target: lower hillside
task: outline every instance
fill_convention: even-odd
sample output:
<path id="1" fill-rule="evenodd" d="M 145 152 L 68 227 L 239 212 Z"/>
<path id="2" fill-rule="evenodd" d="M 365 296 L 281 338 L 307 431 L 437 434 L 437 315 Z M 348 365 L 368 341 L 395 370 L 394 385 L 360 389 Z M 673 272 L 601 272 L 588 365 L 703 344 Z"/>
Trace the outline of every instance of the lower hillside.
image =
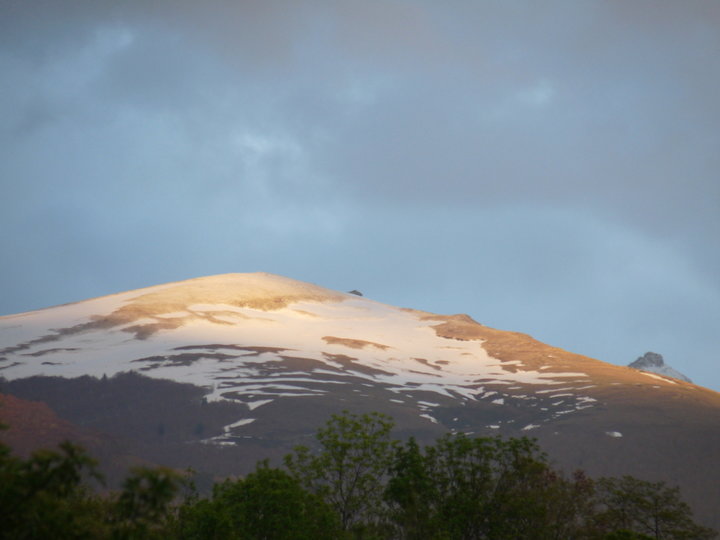
<path id="1" fill-rule="evenodd" d="M 682 498 L 688 502 L 700 524 L 718 529 L 720 522 L 717 509 L 720 498 L 717 463 L 720 434 L 716 409 L 699 400 L 709 393 L 688 385 L 672 385 L 667 399 L 659 403 L 654 393 L 659 389 L 641 386 L 608 385 L 597 392 L 597 405 L 543 424 L 522 416 L 531 413 L 506 399 L 503 405 L 479 401 L 457 402 L 429 397 L 420 400 L 421 409 L 409 400 L 403 402 L 379 386 L 361 385 L 359 393 L 345 390 L 320 395 L 287 398 L 249 408 L 247 403 L 228 400 L 207 401 L 208 388 L 144 376 L 133 372 L 98 378 L 87 376 L 72 378 L 39 376 L 0 382 L 0 392 L 7 394 L 4 407 L 0 407 L 0 421 L 12 426 L 0 437 L 25 457 L 34 449 L 56 445 L 65 438 L 78 442 L 97 458 L 111 488 L 119 488 L 130 467 L 160 465 L 178 470 L 195 469 L 194 481 L 201 493 L 210 493 L 213 484 L 225 478 L 252 473 L 258 460 L 268 459 L 276 465 L 299 443 L 313 447 L 315 429 L 330 415 L 347 409 L 361 414 L 376 410 L 396 419 L 393 437 L 406 442 L 411 436 L 421 445 L 429 445 L 448 432 L 470 436 L 515 438 L 530 435 L 538 440 L 553 467 L 568 474 L 579 468 L 592 477 L 621 477 L 626 475 L 680 487 Z M 437 422 L 428 420 L 426 411 L 431 411 Z M 499 429 L 482 427 L 498 423 Z"/>
<path id="2" fill-rule="evenodd" d="M 526 438 L 475 437 L 447 434 L 431 445 L 421 446 L 412 438 L 404 442 L 391 438 L 392 419 L 379 413 L 357 415 L 346 412 L 332 416 L 316 435 L 313 447 L 298 446 L 284 458 L 284 468 L 271 468 L 266 460 L 258 463 L 255 471 L 242 478 L 215 483 L 210 497 L 200 497 L 193 487 L 191 474 L 164 468 L 136 467 L 116 491 L 99 495 L 90 486 L 104 483 L 95 463 L 80 446 L 62 442 L 58 451 L 39 450 L 27 458 L 13 456 L 6 445 L 0 445 L 0 538 L 51 538 L 308 539 L 485 539 L 508 540 L 710 539 L 718 537 L 714 531 L 694 523 L 689 506 L 682 501 L 676 488 L 631 477 L 591 479 L 579 470 L 568 477 L 552 467 L 534 441 Z"/>

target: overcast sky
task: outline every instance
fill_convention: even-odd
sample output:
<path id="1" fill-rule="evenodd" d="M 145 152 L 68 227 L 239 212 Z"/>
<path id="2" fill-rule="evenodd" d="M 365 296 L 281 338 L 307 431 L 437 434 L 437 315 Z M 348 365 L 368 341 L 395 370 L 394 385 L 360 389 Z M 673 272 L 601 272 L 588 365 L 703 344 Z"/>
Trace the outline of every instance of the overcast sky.
<path id="1" fill-rule="evenodd" d="M 396 0 L 318 1 L 110 1 L 2 0 L 0 12 L 0 314 L 9 314 L 166 282 L 219 273 L 267 271 L 341 290 L 357 289 L 382 302 L 443 313 L 466 312 L 485 325 L 529 333 L 547 343 L 613 363 L 626 364 L 650 350 L 700 384 L 720 391 L 720 2 L 683 0 L 449 1 Z"/>

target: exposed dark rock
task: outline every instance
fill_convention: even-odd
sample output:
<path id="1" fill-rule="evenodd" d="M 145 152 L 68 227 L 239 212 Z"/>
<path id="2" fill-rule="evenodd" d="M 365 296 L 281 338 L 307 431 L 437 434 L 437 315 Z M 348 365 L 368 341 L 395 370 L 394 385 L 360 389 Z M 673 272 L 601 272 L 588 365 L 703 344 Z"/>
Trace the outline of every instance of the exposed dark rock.
<path id="1" fill-rule="evenodd" d="M 628 366 L 637 369 L 645 369 L 649 367 L 661 367 L 665 366 L 664 358 L 660 354 L 652 352 L 647 352 L 642 356 L 638 358 Z"/>
<path id="2" fill-rule="evenodd" d="M 652 352 L 648 352 L 627 366 L 635 369 L 667 376 L 687 382 L 692 383 L 691 379 L 686 376 L 665 363 L 662 355 Z"/>

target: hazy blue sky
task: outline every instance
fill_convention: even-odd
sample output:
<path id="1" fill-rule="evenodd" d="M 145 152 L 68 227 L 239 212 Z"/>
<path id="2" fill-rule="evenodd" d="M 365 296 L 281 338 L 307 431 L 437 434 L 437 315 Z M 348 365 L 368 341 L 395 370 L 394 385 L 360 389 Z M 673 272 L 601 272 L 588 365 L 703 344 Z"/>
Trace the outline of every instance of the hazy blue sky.
<path id="1" fill-rule="evenodd" d="M 110 1 L 2 0 L 0 10 L 0 315 L 181 279 L 227 272 L 267 271 L 341 290 L 358 289 L 377 301 L 445 313 L 465 312 L 488 326 L 530 333 L 540 340 L 613 363 L 626 364 L 650 349 L 699 383 L 720 391 L 720 2 L 712 0 L 421 1 Z"/>

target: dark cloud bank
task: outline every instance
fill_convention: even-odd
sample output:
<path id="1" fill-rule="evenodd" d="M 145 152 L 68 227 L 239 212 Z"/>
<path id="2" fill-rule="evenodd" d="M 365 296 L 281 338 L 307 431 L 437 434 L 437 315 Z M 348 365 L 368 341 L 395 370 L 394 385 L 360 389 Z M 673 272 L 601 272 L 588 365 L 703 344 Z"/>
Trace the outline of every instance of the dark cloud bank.
<path id="1" fill-rule="evenodd" d="M 527 332 L 546 342 L 623 365 L 650 349 L 663 353 L 668 362 L 704 385 L 720 389 L 716 360 L 720 313 L 720 5 L 714 1 L 421 2 L 365 0 L 354 2 L 3 2 L 0 11 L 0 67 L 3 79 L 0 107 L 0 246 L 3 255 L 1 313 L 12 313 L 158 283 L 209 274 L 263 270 L 346 290 L 357 288 L 384 302 L 447 313 L 467 312 L 487 325 Z"/>

